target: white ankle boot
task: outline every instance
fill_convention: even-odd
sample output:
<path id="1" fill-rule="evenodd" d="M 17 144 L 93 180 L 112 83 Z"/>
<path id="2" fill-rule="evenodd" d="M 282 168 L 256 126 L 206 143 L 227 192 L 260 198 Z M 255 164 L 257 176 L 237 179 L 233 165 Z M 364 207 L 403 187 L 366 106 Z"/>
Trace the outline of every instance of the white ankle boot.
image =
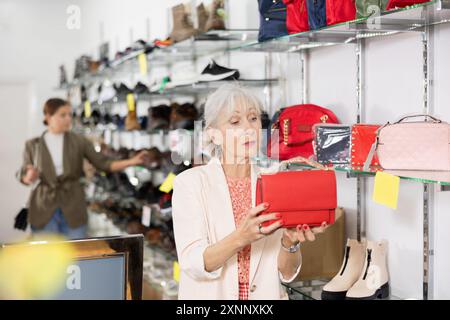
<path id="1" fill-rule="evenodd" d="M 389 280 L 387 268 L 387 242 L 385 241 L 376 242 L 368 241 L 366 250 L 364 266 L 360 276 L 356 282 L 348 291 L 346 295 L 346 299 L 351 300 L 359 299 L 363 300 L 367 300 L 381 298 L 387 298 L 389 295 Z"/>
<path id="2" fill-rule="evenodd" d="M 347 291 L 357 282 L 365 263 L 365 252 L 366 247 L 365 242 L 360 243 L 356 240 L 348 239 L 343 263 L 339 272 L 330 282 L 323 287 L 322 296 L 322 300 L 344 300 L 346 297 Z"/>

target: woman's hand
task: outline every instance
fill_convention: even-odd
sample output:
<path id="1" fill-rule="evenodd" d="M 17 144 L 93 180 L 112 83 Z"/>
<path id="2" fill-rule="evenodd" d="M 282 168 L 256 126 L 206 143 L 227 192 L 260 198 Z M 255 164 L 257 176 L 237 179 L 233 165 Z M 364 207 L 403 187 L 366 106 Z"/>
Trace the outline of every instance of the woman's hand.
<path id="1" fill-rule="evenodd" d="M 149 153 L 145 150 L 142 151 L 138 153 L 130 159 L 131 163 L 135 166 L 142 165 L 145 163 L 149 156 Z"/>
<path id="2" fill-rule="evenodd" d="M 315 241 L 316 237 L 315 235 L 322 233 L 328 228 L 327 222 L 323 222 L 320 227 L 311 228 L 307 225 L 299 225 L 295 228 L 285 229 L 283 235 L 283 244 L 285 247 L 289 247 L 299 242 L 303 243 L 307 241 Z"/>
<path id="3" fill-rule="evenodd" d="M 22 179 L 23 183 L 30 185 L 34 183 L 39 177 L 39 173 L 37 169 L 32 165 L 28 165 L 27 168 L 27 170 L 25 175 Z"/>
<path id="4" fill-rule="evenodd" d="M 236 231 L 240 246 L 244 247 L 264 237 L 273 233 L 282 226 L 281 215 L 278 213 L 273 213 L 269 214 L 259 215 L 260 213 L 268 208 L 268 203 L 263 203 L 248 210 L 246 217 L 239 226 Z M 261 223 L 271 220 L 278 220 L 267 227 L 260 227 Z"/>

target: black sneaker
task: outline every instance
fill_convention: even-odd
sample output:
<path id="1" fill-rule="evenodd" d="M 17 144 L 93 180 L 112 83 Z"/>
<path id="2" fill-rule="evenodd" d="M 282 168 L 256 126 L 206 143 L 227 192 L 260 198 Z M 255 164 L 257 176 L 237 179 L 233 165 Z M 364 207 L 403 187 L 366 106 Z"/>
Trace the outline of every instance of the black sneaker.
<path id="1" fill-rule="evenodd" d="M 113 86 L 116 92 L 117 96 L 118 96 L 121 98 L 125 98 L 129 93 L 133 93 L 134 92 L 123 83 L 119 83 L 121 84 L 114 84 Z"/>
<path id="2" fill-rule="evenodd" d="M 149 94 L 150 92 L 150 91 L 146 85 L 139 81 L 133 89 L 134 93 L 139 94 Z"/>
<path id="3" fill-rule="evenodd" d="M 199 78 L 199 81 L 203 81 L 205 82 L 209 81 L 230 80 L 238 80 L 240 75 L 238 70 L 236 69 L 230 69 L 219 65 L 213 60 L 210 61 L 210 62 L 205 68 L 202 72 Z"/>

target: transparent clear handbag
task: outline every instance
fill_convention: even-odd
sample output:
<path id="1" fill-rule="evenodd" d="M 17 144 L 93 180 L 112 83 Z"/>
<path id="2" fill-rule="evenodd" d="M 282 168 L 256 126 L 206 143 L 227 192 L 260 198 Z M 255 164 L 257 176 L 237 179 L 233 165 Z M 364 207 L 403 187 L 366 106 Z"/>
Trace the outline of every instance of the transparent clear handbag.
<path id="1" fill-rule="evenodd" d="M 317 124 L 313 126 L 313 131 L 314 137 L 313 144 L 316 161 L 324 165 L 338 165 L 345 166 L 350 163 L 351 137 L 351 126 L 347 125 L 331 124 Z"/>

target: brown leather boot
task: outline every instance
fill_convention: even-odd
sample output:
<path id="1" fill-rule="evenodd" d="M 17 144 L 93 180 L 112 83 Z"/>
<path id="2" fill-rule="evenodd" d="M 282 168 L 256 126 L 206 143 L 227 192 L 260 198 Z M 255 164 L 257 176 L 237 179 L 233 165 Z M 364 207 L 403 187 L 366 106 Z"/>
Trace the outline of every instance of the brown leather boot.
<path id="1" fill-rule="evenodd" d="M 189 15 L 187 14 L 185 6 L 182 4 L 177 5 L 172 8 L 173 22 L 173 29 L 170 35 L 170 39 L 175 42 L 179 42 L 189 38 L 197 33 L 193 26 L 191 21 L 189 21 Z"/>
<path id="2" fill-rule="evenodd" d="M 224 30 L 225 26 L 223 16 L 220 15 L 219 12 L 224 10 L 224 4 L 223 0 L 214 0 L 212 4 L 211 10 L 205 27 L 206 31 L 213 30 Z"/>
<path id="3" fill-rule="evenodd" d="M 205 7 L 202 2 L 201 4 L 197 6 L 197 12 L 198 26 L 199 32 L 203 33 L 207 31 L 206 29 L 206 25 L 208 18 L 208 13 L 205 8 Z"/>
<path id="4" fill-rule="evenodd" d="M 137 119 L 137 116 L 135 111 L 131 111 L 130 113 L 129 111 L 125 120 L 125 124 L 126 130 L 131 131 L 136 130 L 140 130 L 141 128 L 139 123 Z"/>

